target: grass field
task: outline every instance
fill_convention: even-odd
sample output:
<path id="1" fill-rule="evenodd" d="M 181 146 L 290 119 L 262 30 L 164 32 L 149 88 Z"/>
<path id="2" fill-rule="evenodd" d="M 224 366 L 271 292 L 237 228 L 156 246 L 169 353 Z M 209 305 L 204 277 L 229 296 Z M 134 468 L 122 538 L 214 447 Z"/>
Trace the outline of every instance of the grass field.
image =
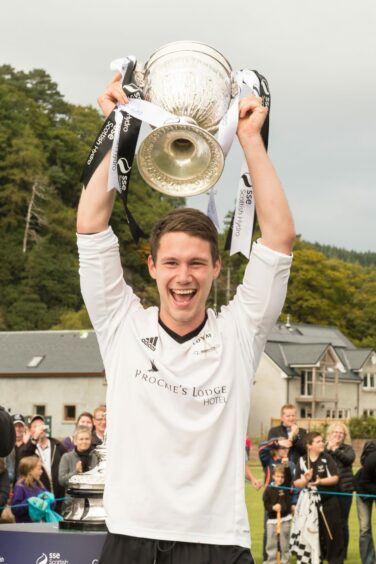
<path id="1" fill-rule="evenodd" d="M 257 491 L 248 483 L 246 483 L 246 499 L 250 524 L 252 543 L 252 554 L 257 564 L 262 563 L 262 547 L 263 525 L 263 515 L 264 513 L 262 499 L 262 495 L 263 489 Z M 345 564 L 361 564 L 358 547 L 359 537 L 358 518 L 357 520 L 355 497 L 351 509 L 349 524 L 350 530 L 350 541 L 348 553 L 348 558 Z M 262 474 L 261 468 L 251 466 L 252 473 L 261 480 Z M 373 515 L 373 523 L 374 539 L 376 542 L 376 506 Z"/>

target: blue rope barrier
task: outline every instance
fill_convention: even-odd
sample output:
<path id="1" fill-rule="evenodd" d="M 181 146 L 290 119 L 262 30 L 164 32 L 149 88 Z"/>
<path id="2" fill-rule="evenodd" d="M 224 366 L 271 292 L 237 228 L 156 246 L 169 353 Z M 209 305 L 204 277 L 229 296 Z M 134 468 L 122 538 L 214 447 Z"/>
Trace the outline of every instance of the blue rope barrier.
<path id="1" fill-rule="evenodd" d="M 315 493 L 322 495 L 330 495 L 347 496 L 364 497 L 376 500 L 376 494 L 371 494 L 352 492 L 345 492 L 329 491 L 311 490 L 308 488 L 293 488 L 286 486 L 277 486 L 272 484 L 268 484 L 266 488 L 284 489 L 295 493 L 306 489 L 310 492 Z M 21 507 L 27 507 L 29 503 L 24 503 L 26 504 L 21 504 L 0 506 L 0 512 L 6 508 Z M 63 501 L 71 499 L 71 497 L 63 497 L 61 498 L 56 498 L 55 502 L 59 501 Z"/>
<path id="2" fill-rule="evenodd" d="M 344 492 L 330 491 L 310 490 L 308 487 L 302 488 L 283 486 L 277 486 L 273 484 L 268 484 L 267 487 L 279 489 L 285 489 L 289 491 L 293 491 L 294 493 L 299 492 L 305 489 L 309 492 L 313 492 L 322 495 L 330 495 L 347 496 L 364 497 L 376 499 L 376 494 L 370 494 L 354 492 Z"/>
<path id="3" fill-rule="evenodd" d="M 28 507 L 29 504 L 27 503 L 23 503 L 25 504 L 20 504 L 10 505 L 0 506 L 0 512 L 6 508 L 10 508 L 11 509 L 14 507 Z M 63 497 L 61 498 L 55 498 L 54 503 L 58 501 L 62 501 L 72 499 L 69 497 Z"/>

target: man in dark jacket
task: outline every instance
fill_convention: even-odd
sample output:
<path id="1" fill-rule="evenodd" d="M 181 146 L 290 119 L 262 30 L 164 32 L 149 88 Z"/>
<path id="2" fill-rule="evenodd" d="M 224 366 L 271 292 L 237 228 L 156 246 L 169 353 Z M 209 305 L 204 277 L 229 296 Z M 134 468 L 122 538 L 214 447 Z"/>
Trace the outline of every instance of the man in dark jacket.
<path id="1" fill-rule="evenodd" d="M 297 426 L 296 422 L 297 414 L 295 406 L 291 404 L 285 404 L 281 409 L 281 425 L 270 429 L 268 435 L 268 439 L 285 437 L 291 441 L 289 453 L 289 459 L 295 464 L 296 464 L 300 456 L 304 456 L 306 453 L 304 438 L 306 434 L 306 430 Z"/>
<path id="2" fill-rule="evenodd" d="M 14 447 L 15 441 L 15 432 L 12 419 L 10 415 L 0 405 L 0 457 L 4 457 L 8 455 Z"/>
<path id="3" fill-rule="evenodd" d="M 374 564 L 376 560 L 374 541 L 372 533 L 372 511 L 375 500 L 375 497 L 370 497 L 358 495 L 356 499 L 360 533 L 359 542 L 360 555 L 362 564 Z M 376 496 L 376 440 L 366 442 L 363 453 L 370 452 L 365 456 L 362 455 L 361 459 L 362 467 L 357 473 L 354 480 L 356 492 L 362 494 L 367 494 L 372 496 Z"/>
<path id="4" fill-rule="evenodd" d="M 42 462 L 43 470 L 40 480 L 48 491 L 52 492 L 57 500 L 56 507 L 56 511 L 60 513 L 65 493 L 65 489 L 59 484 L 58 477 L 59 466 L 62 455 L 67 452 L 64 446 L 56 439 L 47 436 L 47 427 L 43 416 L 39 415 L 35 415 L 31 420 L 30 425 L 30 432 L 31 438 L 21 449 L 21 457 L 34 455 L 40 457 Z"/>

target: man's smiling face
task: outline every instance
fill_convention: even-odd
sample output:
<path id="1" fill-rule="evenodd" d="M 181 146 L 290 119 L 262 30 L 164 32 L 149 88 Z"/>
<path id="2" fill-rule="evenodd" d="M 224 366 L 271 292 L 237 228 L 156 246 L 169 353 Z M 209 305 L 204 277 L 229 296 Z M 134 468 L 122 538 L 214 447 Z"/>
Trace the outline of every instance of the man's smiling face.
<path id="1" fill-rule="evenodd" d="M 156 262 L 149 255 L 148 262 L 150 274 L 156 281 L 160 297 L 160 318 L 170 329 L 180 335 L 184 335 L 197 328 L 204 319 L 207 298 L 209 294 L 213 280 L 218 277 L 221 264 L 219 259 L 213 264 L 210 246 L 209 242 L 198 237 L 189 235 L 183 232 L 168 232 L 161 236 L 157 253 Z"/>

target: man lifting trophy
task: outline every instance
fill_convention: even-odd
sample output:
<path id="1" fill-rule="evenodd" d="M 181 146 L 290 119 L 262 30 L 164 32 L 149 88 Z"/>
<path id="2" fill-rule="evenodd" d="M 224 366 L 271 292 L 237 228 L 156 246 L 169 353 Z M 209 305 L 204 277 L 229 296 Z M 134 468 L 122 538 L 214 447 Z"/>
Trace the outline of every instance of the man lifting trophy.
<path id="1" fill-rule="evenodd" d="M 118 72 L 98 100 L 106 120 L 87 160 L 77 220 L 81 289 L 98 340 L 107 377 L 107 460 L 105 473 L 104 504 L 108 532 L 99 564 L 141 563 L 212 564 L 248 564 L 253 562 L 244 489 L 244 447 L 253 378 L 268 335 L 280 312 L 285 298 L 295 231 L 284 191 L 265 149 L 265 125 L 268 113 L 268 88 L 262 76 L 252 71 L 234 73 L 225 58 L 215 50 L 201 43 L 179 42 L 161 48 L 142 66 L 131 56 L 113 63 Z M 153 127 L 139 148 L 137 159 L 141 174 L 150 185 L 166 194 L 187 196 L 209 190 L 219 178 L 235 132 L 242 147 L 246 164 L 247 190 L 251 190 L 262 237 L 253 244 L 244 278 L 231 302 L 217 313 L 205 307 L 209 292 L 221 269 L 217 228 L 206 214 L 191 208 L 177 208 L 157 221 L 150 236 L 149 272 L 159 291 L 159 307 L 143 308 L 132 288 L 124 280 L 118 241 L 109 224 L 116 191 L 121 193 L 127 214 L 126 196 L 141 120 Z M 240 92 L 243 82 L 252 88 L 253 94 L 241 99 Z M 253 208 L 241 205 L 245 225 Z M 248 228 L 241 234 L 249 249 L 251 236 Z"/>

